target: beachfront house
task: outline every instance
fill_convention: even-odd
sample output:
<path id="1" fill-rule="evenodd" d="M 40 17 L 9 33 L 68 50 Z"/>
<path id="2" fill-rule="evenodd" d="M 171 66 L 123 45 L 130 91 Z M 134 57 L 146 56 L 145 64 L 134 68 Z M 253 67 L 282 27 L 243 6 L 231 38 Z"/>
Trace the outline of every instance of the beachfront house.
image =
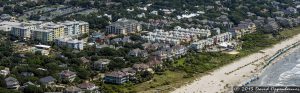
<path id="1" fill-rule="evenodd" d="M 108 83 L 117 84 L 122 84 L 128 81 L 129 81 L 129 75 L 127 73 L 120 71 L 114 71 L 106 74 L 105 73 L 104 82 Z"/>

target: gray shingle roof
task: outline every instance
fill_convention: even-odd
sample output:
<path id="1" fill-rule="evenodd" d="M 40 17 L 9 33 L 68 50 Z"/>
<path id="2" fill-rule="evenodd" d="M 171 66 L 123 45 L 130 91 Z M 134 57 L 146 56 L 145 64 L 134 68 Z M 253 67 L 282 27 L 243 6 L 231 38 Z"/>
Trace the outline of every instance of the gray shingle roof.
<path id="1" fill-rule="evenodd" d="M 17 79 L 12 77 L 9 77 L 5 79 L 5 81 L 7 86 L 11 86 L 14 85 L 19 84 L 18 80 Z"/>
<path id="2" fill-rule="evenodd" d="M 117 77 L 123 77 L 127 76 L 127 74 L 121 71 L 112 71 L 114 72 L 107 73 L 106 76 Z"/>
<path id="3" fill-rule="evenodd" d="M 95 84 L 86 82 L 82 83 L 77 86 L 82 89 L 87 89 L 95 87 Z"/>
<path id="4" fill-rule="evenodd" d="M 71 76 L 76 75 L 76 73 L 69 70 L 64 70 L 59 74 L 64 77 L 68 77 Z"/>
<path id="5" fill-rule="evenodd" d="M 76 92 L 81 91 L 81 89 L 75 86 L 71 86 L 69 87 L 68 87 L 64 90 L 67 92 L 69 92 L 76 93 L 74 92 L 78 93 Z"/>
<path id="6" fill-rule="evenodd" d="M 39 81 L 43 84 L 47 84 L 47 83 L 56 81 L 56 79 L 51 76 L 46 76 L 48 77 L 41 78 Z"/>

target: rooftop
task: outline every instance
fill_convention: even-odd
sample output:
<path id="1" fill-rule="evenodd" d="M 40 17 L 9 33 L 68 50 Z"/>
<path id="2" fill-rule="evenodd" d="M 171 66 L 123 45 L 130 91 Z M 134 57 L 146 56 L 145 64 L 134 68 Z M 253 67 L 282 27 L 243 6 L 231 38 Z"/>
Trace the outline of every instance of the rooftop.
<path id="1" fill-rule="evenodd" d="M 53 30 L 49 29 L 39 28 L 38 29 L 34 29 L 33 31 L 42 32 L 51 32 Z"/>
<path id="2" fill-rule="evenodd" d="M 58 38 L 57 40 L 61 42 L 74 43 L 83 43 L 83 41 L 82 40 L 74 39 L 67 37 L 69 38 Z"/>
<path id="3" fill-rule="evenodd" d="M 95 87 L 95 84 L 87 82 L 85 82 L 78 85 L 78 87 L 82 89 L 89 89 Z"/>
<path id="4" fill-rule="evenodd" d="M 52 22 L 47 22 L 42 24 L 41 23 L 40 28 L 49 29 L 53 29 L 58 28 L 63 26 L 64 25 L 59 25 Z"/>
<path id="5" fill-rule="evenodd" d="M 68 93 L 72 92 L 73 93 L 80 91 L 81 91 L 81 89 L 75 86 L 71 86 L 69 87 L 68 87 L 64 90 L 67 91 Z"/>
<path id="6" fill-rule="evenodd" d="M 107 59 L 98 59 L 100 60 L 94 62 L 97 64 L 100 64 L 98 63 L 103 64 L 109 64 L 111 60 Z"/>
<path id="7" fill-rule="evenodd" d="M 134 20 L 123 18 L 119 19 L 117 19 L 119 20 L 111 24 L 111 26 L 123 26 L 131 24 L 138 24 L 139 22 L 135 20 Z"/>
<path id="8" fill-rule="evenodd" d="M 46 76 L 48 77 L 44 77 L 39 80 L 41 83 L 45 84 L 50 82 L 54 82 L 56 79 L 51 76 Z"/>
<path id="9" fill-rule="evenodd" d="M 5 79 L 5 81 L 7 85 L 11 85 L 18 84 L 19 83 L 17 79 L 12 77 L 9 77 Z"/>
<path id="10" fill-rule="evenodd" d="M 135 64 L 134 63 L 133 68 L 138 69 L 148 69 L 150 67 L 146 64 L 143 63 L 139 64 Z"/>
<path id="11" fill-rule="evenodd" d="M 114 72 L 107 73 L 106 76 L 114 77 L 118 77 L 119 78 L 127 76 L 127 74 L 121 71 L 112 71 Z"/>
<path id="12" fill-rule="evenodd" d="M 4 25 L 15 26 L 21 25 L 23 23 L 17 22 L 5 21 L 1 22 L 0 21 L 0 25 Z"/>
<path id="13" fill-rule="evenodd" d="M 51 46 L 45 45 L 35 45 L 35 47 L 47 48 L 51 48 Z"/>
<path id="14" fill-rule="evenodd" d="M 76 73 L 69 70 L 64 70 L 59 74 L 62 76 L 67 77 L 71 76 L 76 75 Z"/>

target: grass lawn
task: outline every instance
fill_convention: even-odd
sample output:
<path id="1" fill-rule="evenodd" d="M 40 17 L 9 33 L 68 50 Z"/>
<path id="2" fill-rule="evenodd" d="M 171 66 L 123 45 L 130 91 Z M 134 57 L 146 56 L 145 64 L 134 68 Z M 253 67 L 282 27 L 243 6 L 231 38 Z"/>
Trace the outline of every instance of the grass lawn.
<path id="1" fill-rule="evenodd" d="M 134 86 L 136 88 L 133 90 L 139 91 L 143 91 L 145 92 L 143 93 L 148 93 L 153 92 L 157 90 L 161 91 L 162 92 L 166 92 L 171 90 L 175 88 L 174 87 L 181 85 L 186 82 L 186 79 L 185 81 L 183 77 L 185 74 L 185 72 L 179 72 L 169 71 L 165 71 L 164 74 L 160 75 L 155 74 L 154 78 L 150 81 L 144 83 L 138 84 Z M 151 90 L 149 91 L 145 91 L 146 90 Z"/>
<path id="2" fill-rule="evenodd" d="M 178 62 L 174 62 L 176 63 L 172 65 L 175 66 L 173 67 L 180 66 L 184 65 L 185 59 L 186 58 L 180 58 L 180 59 L 176 61 Z"/>
<path id="3" fill-rule="evenodd" d="M 280 32 L 280 36 L 281 35 L 285 37 L 290 37 L 295 35 L 300 34 L 300 26 L 298 27 L 297 27 L 290 29 L 285 29 L 285 30 Z"/>

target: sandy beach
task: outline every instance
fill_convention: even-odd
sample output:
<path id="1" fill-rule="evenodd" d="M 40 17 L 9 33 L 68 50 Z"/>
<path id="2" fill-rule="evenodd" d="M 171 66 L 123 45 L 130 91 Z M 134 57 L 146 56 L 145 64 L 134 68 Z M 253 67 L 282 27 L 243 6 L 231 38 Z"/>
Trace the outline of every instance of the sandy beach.
<path id="1" fill-rule="evenodd" d="M 208 75 L 207 75 L 200 77 L 194 81 L 175 90 L 171 92 L 173 93 L 223 93 L 227 93 L 231 91 L 232 87 L 240 84 L 259 74 L 260 72 L 259 68 L 260 70 L 265 62 L 264 60 L 275 54 L 277 51 L 298 41 L 300 41 L 300 35 L 297 35 L 293 37 L 275 45 L 273 47 L 262 50 L 260 50 L 264 52 L 259 53 L 255 53 L 248 56 L 235 61 L 218 69 L 213 71 Z M 295 50 L 296 49 L 292 49 L 288 51 L 290 52 Z M 283 55 L 283 56 L 288 54 L 288 53 Z M 284 57 L 280 57 L 278 58 L 282 58 Z"/>

